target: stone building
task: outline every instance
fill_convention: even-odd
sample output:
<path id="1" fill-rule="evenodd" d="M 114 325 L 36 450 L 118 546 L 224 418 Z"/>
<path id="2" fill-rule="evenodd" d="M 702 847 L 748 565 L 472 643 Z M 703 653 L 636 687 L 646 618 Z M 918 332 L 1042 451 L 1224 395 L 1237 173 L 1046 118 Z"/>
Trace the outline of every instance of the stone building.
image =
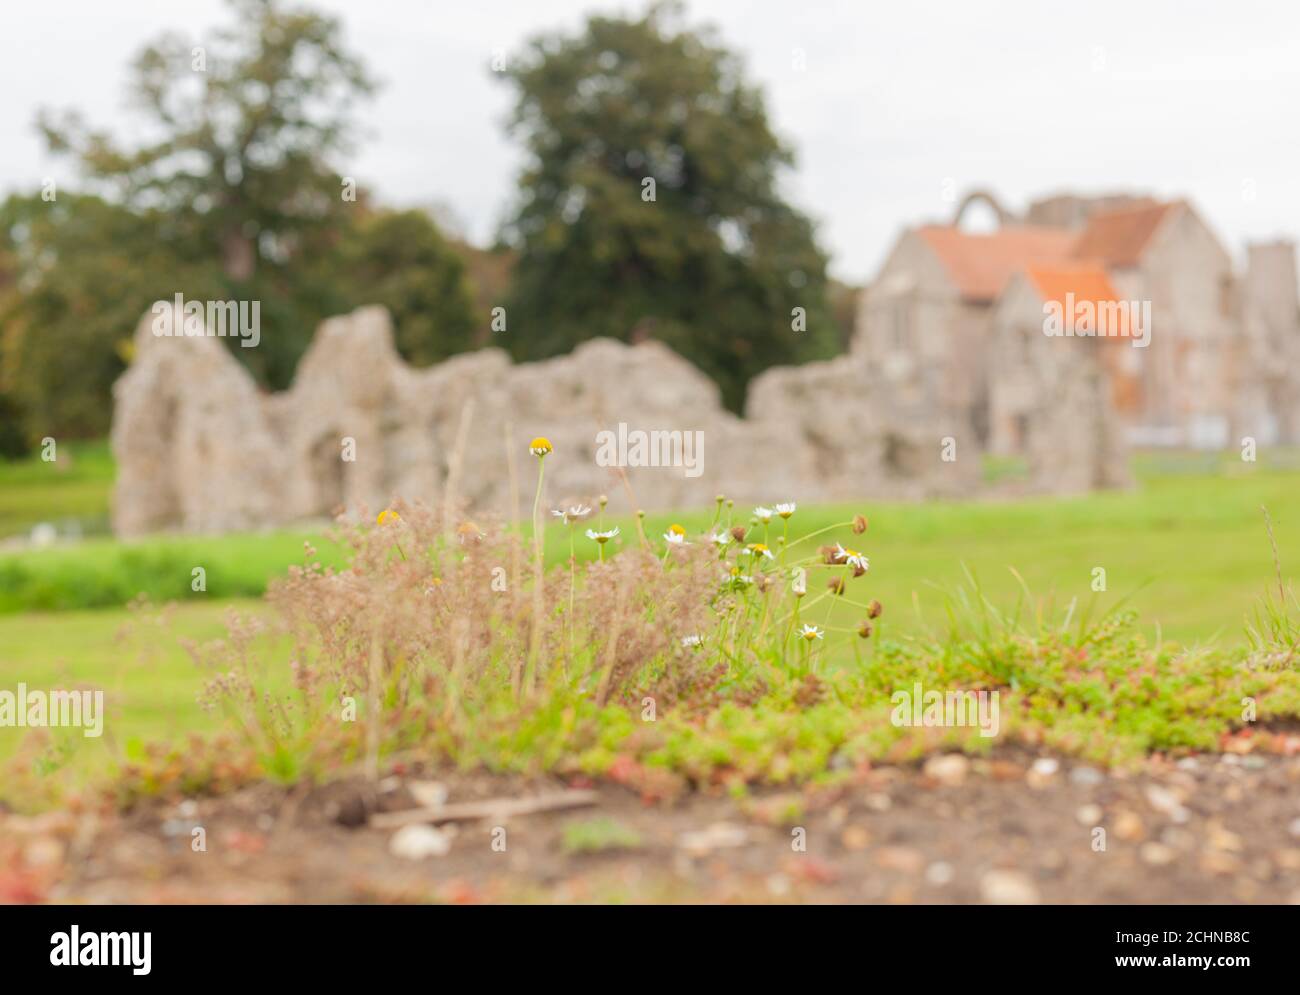
<path id="1" fill-rule="evenodd" d="M 1130 482 L 1123 420 L 1132 414 L 1140 398 L 1129 312 L 1118 306 L 1123 301 L 1102 267 L 1092 264 L 1025 267 L 1010 278 L 990 317 L 994 370 L 990 398 L 992 450 L 997 453 L 1026 453 L 1036 477 L 1062 492 L 1127 486 Z M 1064 324 L 1050 336 L 1044 333 L 1045 305 L 1056 304 Z M 1076 315 L 1081 312 L 1092 316 L 1082 321 Z"/>
<path id="2" fill-rule="evenodd" d="M 972 449 L 954 462 L 942 458 L 949 430 L 937 419 L 904 420 L 878 409 L 867 384 L 867 367 L 860 356 L 766 372 L 753 383 L 745 419 L 723 410 L 717 386 L 695 367 L 655 340 L 631 346 L 603 338 L 586 342 L 565 357 L 516 366 L 496 348 L 463 354 L 426 369 L 412 369 L 397 356 L 387 311 L 373 306 L 323 322 L 286 392 L 266 395 L 216 337 L 156 335 L 151 313 L 135 332 L 135 359 L 116 384 L 112 445 L 119 469 L 113 504 L 113 529 L 122 536 L 165 530 L 208 532 L 266 527 L 330 516 L 340 510 L 375 513 L 397 497 L 434 503 L 445 499 L 504 517 L 526 512 L 535 466 L 527 445 L 534 436 L 547 436 L 556 448 L 546 472 L 548 506 L 609 494 L 614 509 L 710 506 L 720 490 L 740 502 L 855 500 L 870 497 L 968 493 L 978 473 L 978 454 Z M 679 465 L 602 466 L 598 442 L 601 432 L 692 435 L 694 450 L 667 448 Z"/>
<path id="3" fill-rule="evenodd" d="M 959 228 L 960 214 L 952 225 L 927 225 L 905 231 L 895 244 L 875 281 L 862 294 L 854 351 L 868 354 L 878 372 L 875 385 L 882 403 L 894 410 L 946 418 L 952 427 L 984 447 L 989 439 L 988 410 L 991 350 L 990 313 L 1010 277 L 1027 263 L 1067 261 L 1074 238 L 1068 231 L 1031 226 L 1010 225 L 988 234 L 969 233 Z"/>
<path id="4" fill-rule="evenodd" d="M 1026 452 L 1028 414 L 1050 401 L 1054 381 L 1049 375 L 1061 350 L 1044 357 L 1027 354 L 1060 345 L 1041 334 L 1012 336 L 998 322 L 1033 320 L 1027 309 L 1034 289 L 1049 271 L 1055 288 L 1080 300 L 1117 300 L 1145 307 L 1150 317 L 1148 347 L 1100 351 L 1111 358 L 1100 367 L 1113 384 L 1096 397 L 1108 399 L 1091 417 L 1106 425 L 1078 433 L 1081 440 L 1111 433 L 1118 415 L 1121 439 L 1129 444 L 1224 447 L 1248 434 L 1262 441 L 1300 441 L 1300 303 L 1297 299 L 1294 250 L 1289 243 L 1249 247 L 1246 273 L 1238 275 L 1223 244 L 1189 203 L 1117 194 L 1091 198 L 1062 193 L 1031 204 L 1022 222 L 982 191 L 965 199 L 951 223 L 925 225 L 903 232 L 860 302 L 856 346 L 869 352 L 880 369 L 881 395 L 903 407 L 941 408 L 966 424 L 977 439 L 997 452 Z M 991 233 L 973 233 L 960 226 L 965 208 L 979 200 L 991 201 L 1002 226 Z M 1031 461 L 1031 471 L 1040 485 L 1064 488 L 1050 462 Z M 1002 306 L 1014 283 L 1019 299 Z M 1115 469 L 1099 476 L 1115 481 L 1124 476 Z M 1059 285 L 1075 277 L 1078 287 Z"/>

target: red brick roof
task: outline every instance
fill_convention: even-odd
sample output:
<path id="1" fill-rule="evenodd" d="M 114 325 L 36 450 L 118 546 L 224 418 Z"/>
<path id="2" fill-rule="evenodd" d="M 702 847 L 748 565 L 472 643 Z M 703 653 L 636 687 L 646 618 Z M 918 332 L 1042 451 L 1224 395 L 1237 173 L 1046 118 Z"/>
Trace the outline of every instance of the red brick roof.
<path id="1" fill-rule="evenodd" d="M 1078 305 L 1087 302 L 1093 305 L 1098 323 L 1094 331 L 1103 335 L 1123 336 L 1128 334 L 1128 309 L 1119 311 L 1114 329 L 1107 327 L 1106 314 L 1108 310 L 1097 306 L 1106 302 L 1119 302 L 1123 300 L 1100 265 L 1095 263 L 1076 263 L 1062 266 L 1029 266 L 1025 268 L 1025 274 L 1044 302 L 1055 301 L 1062 306 L 1067 327 L 1072 327 L 1072 315 L 1069 305 Z"/>
<path id="2" fill-rule="evenodd" d="M 1136 265 L 1152 236 L 1177 203 L 1151 203 L 1096 213 L 1090 217 L 1074 248 L 1075 258 L 1100 260 L 1108 266 L 1123 267 Z"/>
<path id="3" fill-rule="evenodd" d="M 1048 227 L 1010 226 L 985 234 L 968 233 L 954 226 L 931 226 L 920 227 L 917 232 L 939 259 L 963 298 L 979 302 L 989 302 L 997 297 L 1012 274 L 1030 264 L 1066 263 L 1070 261 L 1076 234 L 1068 230 Z"/>

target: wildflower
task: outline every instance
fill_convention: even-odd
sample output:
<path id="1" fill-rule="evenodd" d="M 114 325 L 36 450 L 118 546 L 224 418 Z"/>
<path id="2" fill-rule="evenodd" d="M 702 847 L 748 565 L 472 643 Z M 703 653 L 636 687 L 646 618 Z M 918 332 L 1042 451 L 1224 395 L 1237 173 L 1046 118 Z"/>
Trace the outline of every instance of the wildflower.
<path id="1" fill-rule="evenodd" d="M 827 583 L 827 587 L 833 594 L 840 595 L 844 594 L 846 588 L 845 579 L 841 576 L 837 576 L 829 579 Z"/>
<path id="2" fill-rule="evenodd" d="M 752 576 L 740 572 L 740 567 L 732 567 L 729 574 L 728 580 L 736 587 L 746 587 L 753 584 L 753 580 Z"/>
<path id="3" fill-rule="evenodd" d="M 873 599 L 868 606 L 868 617 L 871 619 L 879 618 L 883 611 L 883 607 L 879 601 Z"/>
<path id="4" fill-rule="evenodd" d="M 458 526 L 456 531 L 462 544 L 467 540 L 481 541 L 486 537 L 484 533 L 480 531 L 478 526 L 471 521 L 465 521 Z"/>
<path id="5" fill-rule="evenodd" d="M 703 637 L 697 634 L 693 634 L 681 638 L 681 646 L 689 648 L 695 648 L 700 647 L 703 643 Z"/>
<path id="6" fill-rule="evenodd" d="M 684 545 L 689 544 L 685 538 L 686 533 L 684 527 L 678 524 L 672 524 L 663 537 L 669 543 L 675 545 Z"/>
<path id="7" fill-rule="evenodd" d="M 551 514 L 555 517 L 560 518 L 565 524 L 585 518 L 590 512 L 591 508 L 587 506 L 579 504 L 565 509 L 552 509 Z"/>
<path id="8" fill-rule="evenodd" d="M 872 634 L 873 628 L 868 621 L 863 621 L 858 628 L 857 632 L 860 637 L 864 639 L 869 638 Z"/>
<path id="9" fill-rule="evenodd" d="M 400 522 L 401 520 L 398 514 L 390 509 L 386 509 L 377 516 L 376 522 L 381 527 L 387 526 L 389 523 Z M 399 542 L 394 541 L 393 545 L 397 550 L 403 561 L 406 560 L 405 554 Z"/>
<path id="10" fill-rule="evenodd" d="M 764 557 L 770 560 L 774 558 L 773 554 L 765 544 L 761 543 L 750 543 L 747 548 L 751 555 L 756 558 L 760 557 Z"/>
<path id="11" fill-rule="evenodd" d="M 868 525 L 868 521 L 865 516 L 858 514 L 852 519 L 852 531 L 856 534 L 863 534 L 867 529 Z"/>
<path id="12" fill-rule="evenodd" d="M 620 530 L 616 525 L 615 527 L 609 530 L 601 531 L 597 531 L 590 529 L 586 530 L 586 536 L 591 539 L 597 542 L 602 546 L 612 538 L 618 535 Z"/>
<path id="13" fill-rule="evenodd" d="M 724 531 L 720 533 L 715 533 L 710 536 L 710 540 L 720 548 L 724 547 L 732 541 L 731 535 Z"/>
<path id="14" fill-rule="evenodd" d="M 814 640 L 823 638 L 823 630 L 815 625 L 806 623 L 801 626 L 800 634 L 804 639 L 810 642 Z"/>
<path id="15" fill-rule="evenodd" d="M 549 439 L 542 437 L 535 437 L 530 444 L 530 452 L 539 458 L 543 458 L 553 451 L 553 447 Z"/>
<path id="16" fill-rule="evenodd" d="M 773 509 L 760 506 L 754 509 L 754 515 L 761 524 L 769 524 L 773 515 Z"/>
<path id="17" fill-rule="evenodd" d="M 834 545 L 827 545 L 820 547 L 820 552 L 823 562 L 828 565 L 838 565 L 844 563 L 840 557 L 842 550 L 837 543 Z"/>
<path id="18" fill-rule="evenodd" d="M 837 562 L 852 566 L 855 570 L 855 576 L 859 576 L 869 568 L 869 563 L 866 556 L 854 550 L 838 545 L 837 550 Z"/>
<path id="19" fill-rule="evenodd" d="M 740 543 L 744 542 L 747 532 L 747 530 L 742 526 L 736 526 L 730 529 L 731 536 L 736 542 Z"/>
<path id="20" fill-rule="evenodd" d="M 797 508 L 797 503 L 793 502 L 779 503 L 775 505 L 775 511 L 780 517 L 787 520 L 793 515 Z"/>

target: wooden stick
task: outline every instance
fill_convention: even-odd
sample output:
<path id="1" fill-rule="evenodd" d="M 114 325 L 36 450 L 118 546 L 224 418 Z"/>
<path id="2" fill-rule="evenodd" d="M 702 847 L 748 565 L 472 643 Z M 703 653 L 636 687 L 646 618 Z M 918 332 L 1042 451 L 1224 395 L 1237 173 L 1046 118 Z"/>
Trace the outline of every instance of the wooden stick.
<path id="1" fill-rule="evenodd" d="M 591 790 L 571 790 L 527 798 L 500 798 L 447 805 L 436 808 L 423 808 L 373 814 L 369 821 L 371 828 L 390 829 L 413 824 L 431 824 L 474 820 L 493 817 L 504 818 L 595 805 L 597 793 Z"/>

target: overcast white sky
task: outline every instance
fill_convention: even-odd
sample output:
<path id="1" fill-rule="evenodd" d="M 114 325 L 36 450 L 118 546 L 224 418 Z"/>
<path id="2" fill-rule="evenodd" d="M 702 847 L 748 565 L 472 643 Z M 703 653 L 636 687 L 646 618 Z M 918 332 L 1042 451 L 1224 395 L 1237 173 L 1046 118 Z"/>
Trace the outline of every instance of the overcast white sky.
<path id="1" fill-rule="evenodd" d="M 690 19 L 714 23 L 765 88 L 774 127 L 797 150 L 798 164 L 787 185 L 789 196 L 817 219 L 835 274 L 856 282 L 870 278 L 901 225 L 948 215 L 944 186 L 989 185 L 1017 210 L 1031 197 L 1064 189 L 1098 191 L 1123 188 L 1190 197 L 1238 256 L 1246 239 L 1300 236 L 1300 3 L 1252 0 L 1214 3 L 1166 0 L 1009 0 L 1005 2 L 791 2 L 787 0 L 690 0 Z M 520 154 L 502 133 L 511 91 L 487 69 L 493 48 L 513 50 L 538 29 L 577 25 L 587 10 L 639 11 L 641 4 L 579 0 L 318 0 L 314 5 L 342 14 L 350 42 L 386 84 L 366 113 L 370 135 L 347 170 L 394 205 L 448 203 L 476 241 L 487 242 L 511 201 Z M 5 4 L 0 20 L 0 193 L 39 184 L 46 175 L 70 181 L 69 167 L 48 157 L 31 125 L 38 106 L 72 107 L 128 136 L 132 125 L 123 96 L 126 63 L 140 45 L 167 28 L 195 37 L 224 17 L 221 0 L 44 0 Z M 806 69 L 795 69 L 795 49 L 804 51 Z"/>

